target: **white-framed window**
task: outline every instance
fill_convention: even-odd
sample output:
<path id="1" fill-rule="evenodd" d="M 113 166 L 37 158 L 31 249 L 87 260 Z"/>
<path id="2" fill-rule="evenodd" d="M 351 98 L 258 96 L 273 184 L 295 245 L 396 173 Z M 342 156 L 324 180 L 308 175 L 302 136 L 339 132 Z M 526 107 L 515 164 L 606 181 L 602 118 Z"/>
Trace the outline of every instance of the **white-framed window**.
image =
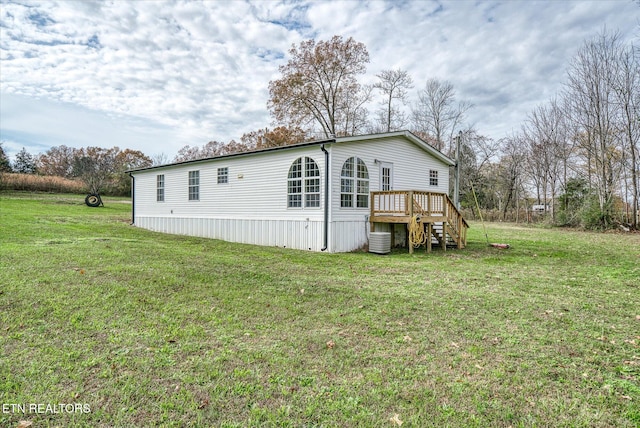
<path id="1" fill-rule="evenodd" d="M 313 207 L 315 208 L 320 207 L 320 172 L 318 166 L 314 160 L 309 157 L 305 157 L 305 187 L 304 191 L 305 195 L 305 207 Z"/>
<path id="2" fill-rule="evenodd" d="M 226 184 L 228 183 L 229 175 L 228 167 L 222 167 L 217 169 L 217 183 L 220 184 Z"/>
<path id="3" fill-rule="evenodd" d="M 289 170 L 287 182 L 287 208 L 315 208 L 320 207 L 320 172 L 317 164 L 311 157 L 300 157 L 293 162 Z"/>
<path id="4" fill-rule="evenodd" d="M 382 182 L 382 186 L 381 186 L 383 191 L 387 191 L 391 190 L 391 169 L 388 167 L 382 167 L 381 169 L 382 173 L 381 176 Z"/>
<path id="5" fill-rule="evenodd" d="M 388 191 L 393 190 L 393 163 L 380 161 L 380 190 L 384 191 Z"/>
<path id="6" fill-rule="evenodd" d="M 292 164 L 289 170 L 287 188 L 287 206 L 290 208 L 302 207 L 302 158 L 297 158 Z"/>
<path id="7" fill-rule="evenodd" d="M 429 170 L 429 185 L 432 186 L 438 186 L 438 171 L 436 170 Z"/>
<path id="8" fill-rule="evenodd" d="M 189 179 L 188 184 L 188 200 L 193 201 L 199 201 L 199 171 L 189 171 L 188 175 Z"/>
<path id="9" fill-rule="evenodd" d="M 158 175 L 157 176 L 157 202 L 164 202 L 165 194 L 165 178 L 164 174 L 160 174 Z"/>
<path id="10" fill-rule="evenodd" d="M 369 204 L 369 177 L 368 170 L 365 163 L 360 158 L 352 157 L 344 162 L 341 172 L 341 207 L 346 208 L 368 208 Z"/>

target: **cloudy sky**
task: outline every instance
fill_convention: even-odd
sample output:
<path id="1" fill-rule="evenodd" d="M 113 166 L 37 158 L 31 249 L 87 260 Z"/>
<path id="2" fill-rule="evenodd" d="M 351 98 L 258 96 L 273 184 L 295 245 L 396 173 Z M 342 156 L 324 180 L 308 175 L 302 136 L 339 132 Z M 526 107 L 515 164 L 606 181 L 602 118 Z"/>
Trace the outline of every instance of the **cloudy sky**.
<path id="1" fill-rule="evenodd" d="M 269 81 L 279 78 L 278 67 L 287 62 L 290 45 L 309 39 L 326 40 L 337 34 L 366 44 L 371 60 L 362 83 L 373 83 L 381 69 L 407 69 L 415 83 L 414 95 L 431 77 L 452 82 L 460 99 L 474 104 L 468 120 L 480 133 L 496 140 L 519 129 L 528 112 L 556 95 L 565 79 L 567 64 L 584 41 L 605 29 L 619 32 L 623 40 L 640 44 L 640 4 L 635 0 L 591 1 L 220 1 L 191 2 L 139 1 L 0 1 L 0 137 L 7 152 L 12 156 L 23 147 L 35 155 L 57 145 L 132 148 L 151 156 L 163 153 L 171 159 L 183 145 L 200 145 L 212 140 L 238 140 L 243 133 L 272 125 L 266 106 Z"/>

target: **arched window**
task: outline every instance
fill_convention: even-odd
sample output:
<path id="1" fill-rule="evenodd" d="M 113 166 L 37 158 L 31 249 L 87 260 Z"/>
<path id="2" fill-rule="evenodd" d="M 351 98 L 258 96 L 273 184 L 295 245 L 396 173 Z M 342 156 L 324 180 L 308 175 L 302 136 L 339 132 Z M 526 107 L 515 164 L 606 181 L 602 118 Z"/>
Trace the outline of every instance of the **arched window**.
<path id="1" fill-rule="evenodd" d="M 287 188 L 287 206 L 290 208 L 302 208 L 304 203 L 304 207 L 320 207 L 320 172 L 317 164 L 311 157 L 300 157 L 293 162 L 289 170 Z"/>
<path id="2" fill-rule="evenodd" d="M 341 207 L 346 208 L 353 208 L 354 206 L 358 208 L 368 208 L 369 194 L 369 176 L 367 168 L 364 162 L 360 158 L 352 157 L 345 161 L 342 168 L 341 175 Z"/>

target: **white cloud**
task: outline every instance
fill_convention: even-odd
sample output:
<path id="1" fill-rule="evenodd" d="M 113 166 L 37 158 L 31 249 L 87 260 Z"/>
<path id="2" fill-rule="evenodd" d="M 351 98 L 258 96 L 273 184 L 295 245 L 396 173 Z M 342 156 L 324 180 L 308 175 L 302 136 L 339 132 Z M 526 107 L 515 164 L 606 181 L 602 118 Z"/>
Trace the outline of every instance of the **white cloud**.
<path id="1" fill-rule="evenodd" d="M 2 119 L 2 130 L 0 138 L 8 152 L 15 153 L 25 146 L 32 153 L 45 152 L 49 147 L 63 145 L 74 147 L 85 147 L 89 146 L 131 148 L 147 147 L 146 154 L 170 153 L 163 149 L 175 142 L 180 146 L 188 144 L 195 139 L 202 139 L 207 137 L 201 134 L 184 135 L 177 129 L 142 118 L 89 110 L 75 104 L 4 93 L 0 105 L 0 115 Z"/>
<path id="2" fill-rule="evenodd" d="M 278 66 L 286 62 L 289 46 L 311 37 L 327 40 L 336 33 L 365 43 L 372 59 L 364 80 L 374 82 L 376 73 L 393 67 L 409 70 L 419 90 L 430 76 L 452 81 L 459 97 L 476 105 L 469 118 L 480 132 L 497 139 L 518 128 L 533 107 L 548 100 L 560 89 L 568 62 L 582 42 L 604 28 L 620 31 L 627 40 L 638 34 L 637 16 L 640 8 L 632 2 L 619 1 L 525 2 L 426 1 L 240 2 L 78 2 L 52 1 L 21 4 L 0 0 L 0 84 L 2 107 L 0 135 L 10 149 L 24 145 L 38 152 L 70 140 L 79 146 L 93 145 L 130 147 L 151 154 L 163 152 L 173 155 L 181 146 L 202 144 L 209 140 L 227 141 L 238 138 L 245 132 L 268 126 L 271 121 L 266 108 L 269 81 L 278 77 Z"/>

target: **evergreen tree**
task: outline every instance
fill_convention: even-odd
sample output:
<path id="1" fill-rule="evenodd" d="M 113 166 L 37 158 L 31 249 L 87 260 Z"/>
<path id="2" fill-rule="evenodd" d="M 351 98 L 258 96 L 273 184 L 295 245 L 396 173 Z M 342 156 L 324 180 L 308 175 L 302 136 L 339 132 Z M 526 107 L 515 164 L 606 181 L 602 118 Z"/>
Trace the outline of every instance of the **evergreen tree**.
<path id="1" fill-rule="evenodd" d="M 16 159 L 13 165 L 13 169 L 15 173 L 31 174 L 35 174 L 37 169 L 36 166 L 36 160 L 34 156 L 27 152 L 24 146 L 21 151 L 16 155 Z"/>
<path id="2" fill-rule="evenodd" d="M 12 170 L 10 162 L 5 152 L 1 142 L 0 143 L 0 172 L 12 172 Z"/>

